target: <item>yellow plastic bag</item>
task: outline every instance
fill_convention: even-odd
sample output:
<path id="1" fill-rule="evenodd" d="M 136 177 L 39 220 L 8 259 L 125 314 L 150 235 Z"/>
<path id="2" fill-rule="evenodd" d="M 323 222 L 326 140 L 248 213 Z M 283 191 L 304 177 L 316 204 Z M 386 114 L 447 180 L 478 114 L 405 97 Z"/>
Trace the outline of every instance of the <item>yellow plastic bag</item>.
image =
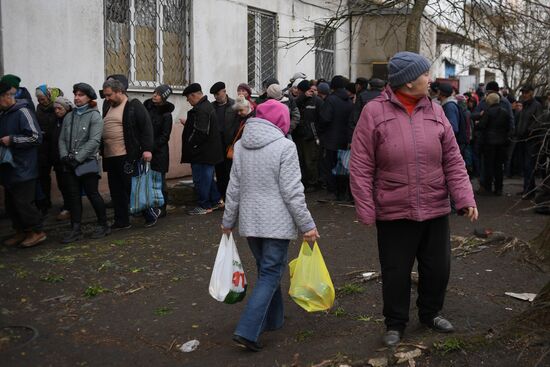
<path id="1" fill-rule="evenodd" d="M 289 294 L 298 305 L 309 312 L 323 311 L 331 308 L 334 302 L 335 296 L 335 290 L 320 250 L 316 242 L 312 249 L 307 242 L 303 242 L 301 248 L 298 258 L 294 259 L 289 263 L 290 277 L 290 287 Z"/>

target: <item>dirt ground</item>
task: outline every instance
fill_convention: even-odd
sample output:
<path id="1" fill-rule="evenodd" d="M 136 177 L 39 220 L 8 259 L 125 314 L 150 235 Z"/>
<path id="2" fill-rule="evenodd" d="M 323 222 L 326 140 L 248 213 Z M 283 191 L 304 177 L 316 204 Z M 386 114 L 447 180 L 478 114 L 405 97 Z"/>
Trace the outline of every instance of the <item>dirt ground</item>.
<path id="1" fill-rule="evenodd" d="M 368 229 L 356 222 L 354 208 L 317 202 L 319 194 L 313 193 L 307 199 L 322 237 L 319 243 L 335 286 L 338 290 L 335 304 L 330 312 L 308 314 L 287 297 L 285 327 L 281 330 L 264 334 L 261 339 L 265 349 L 259 353 L 246 352 L 232 345 L 231 336 L 245 302 L 234 305 L 221 304 L 208 295 L 208 283 L 221 234 L 219 228 L 222 212 L 191 218 L 182 208 L 171 213 L 152 229 L 142 228 L 142 218 L 134 218 L 134 229 L 114 233 L 105 239 L 66 245 L 58 244 L 64 227 L 51 228 L 47 244 L 31 249 L 1 248 L 0 256 L 0 365 L 5 366 L 308 366 L 331 360 L 323 365 L 366 365 L 368 359 L 385 355 L 380 339 L 384 329 L 382 320 L 381 285 L 379 280 L 362 281 L 358 277 L 362 272 L 379 270 L 376 243 L 376 229 Z M 523 353 L 517 346 L 490 342 L 490 336 L 498 332 L 509 319 L 529 307 L 529 303 L 505 296 L 504 292 L 535 293 L 549 280 L 548 274 L 525 261 L 519 252 L 513 250 L 500 255 L 501 244 L 493 242 L 484 247 L 475 247 L 470 255 L 460 249 L 453 252 L 452 272 L 443 314 L 459 329 L 451 338 L 434 333 L 420 326 L 417 321 L 414 288 L 411 306 L 411 319 L 403 342 L 428 347 L 416 361 L 416 366 L 531 366 L 539 360 L 542 349 Z M 459 217 L 452 217 L 452 235 L 469 237 L 475 228 L 489 228 L 523 240 L 530 240 L 541 230 L 548 217 L 532 214 L 528 202 L 518 202 L 514 195 L 500 197 L 479 197 L 480 221 L 474 225 Z M 243 238 L 236 238 L 250 285 L 254 286 L 254 262 Z M 198 350 L 183 354 L 177 346 L 193 338 L 201 341 Z M 511 193 L 519 190 L 519 180 L 507 182 L 505 190 Z M 0 238 L 9 235 L 7 220 L 2 220 L 0 228 Z M 294 241 L 289 251 L 289 259 L 297 256 L 300 244 Z M 548 355 L 540 361 L 539 366 L 550 365 Z M 285 274 L 283 289 L 288 290 L 289 280 Z M 480 335 L 477 343 L 464 341 Z"/>

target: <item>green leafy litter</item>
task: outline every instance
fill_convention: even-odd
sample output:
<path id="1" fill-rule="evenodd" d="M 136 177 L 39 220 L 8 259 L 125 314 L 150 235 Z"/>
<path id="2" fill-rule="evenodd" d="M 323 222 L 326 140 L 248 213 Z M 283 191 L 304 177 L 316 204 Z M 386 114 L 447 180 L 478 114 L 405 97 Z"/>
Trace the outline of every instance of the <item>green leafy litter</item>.
<path id="1" fill-rule="evenodd" d="M 156 309 L 155 308 L 154 314 L 158 316 L 163 316 L 168 315 L 172 313 L 172 309 L 168 307 L 161 307 Z"/>
<path id="2" fill-rule="evenodd" d="M 463 340 L 453 337 L 452 338 L 448 338 L 442 341 L 434 342 L 433 346 L 435 351 L 443 355 L 454 352 L 463 350 L 466 348 L 466 344 Z"/>
<path id="3" fill-rule="evenodd" d="M 75 255 L 54 255 L 52 251 L 51 251 L 43 255 L 40 255 L 33 257 L 33 261 L 37 262 L 54 263 L 72 264 L 75 261 L 76 257 Z"/>
<path id="4" fill-rule="evenodd" d="M 108 289 L 98 285 L 88 286 L 84 293 L 84 296 L 90 298 L 95 297 L 98 295 L 109 291 Z"/>
<path id="5" fill-rule="evenodd" d="M 310 330 L 305 330 L 297 333 L 296 338 L 296 342 L 302 342 L 310 338 L 314 335 L 314 332 Z"/>
<path id="6" fill-rule="evenodd" d="M 349 295 L 363 293 L 364 289 L 361 285 L 352 283 L 348 283 L 343 286 L 337 289 L 338 293 L 341 295 Z"/>
<path id="7" fill-rule="evenodd" d="M 63 276 L 54 274 L 46 274 L 39 279 L 42 281 L 52 283 L 57 283 L 62 282 L 65 280 Z"/>

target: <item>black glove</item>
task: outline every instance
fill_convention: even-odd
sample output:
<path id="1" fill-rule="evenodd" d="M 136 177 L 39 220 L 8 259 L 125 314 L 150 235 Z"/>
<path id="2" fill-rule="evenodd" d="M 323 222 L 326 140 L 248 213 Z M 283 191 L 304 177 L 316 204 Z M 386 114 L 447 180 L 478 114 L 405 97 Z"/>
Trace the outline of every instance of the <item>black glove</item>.
<path id="1" fill-rule="evenodd" d="M 65 166 L 66 165 L 69 168 L 73 170 L 79 165 L 79 162 L 71 155 L 63 157 L 62 156 L 61 160 Z"/>

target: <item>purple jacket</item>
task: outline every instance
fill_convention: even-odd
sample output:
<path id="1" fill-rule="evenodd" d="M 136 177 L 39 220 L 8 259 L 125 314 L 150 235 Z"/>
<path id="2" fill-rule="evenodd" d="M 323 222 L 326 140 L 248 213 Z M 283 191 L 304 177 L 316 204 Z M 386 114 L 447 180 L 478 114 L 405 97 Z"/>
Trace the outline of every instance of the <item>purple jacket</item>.
<path id="1" fill-rule="evenodd" d="M 373 224 L 377 220 L 388 220 L 407 219 L 417 221 L 424 221 L 448 214 L 450 210 L 449 192 L 458 210 L 476 206 L 472 187 L 451 126 L 440 106 L 430 101 L 427 97 L 420 100 L 410 117 L 391 89 L 387 88 L 381 95 L 366 105 L 362 112 L 353 136 L 350 163 L 351 188 L 356 204 L 357 213 L 360 221 L 366 224 Z"/>

